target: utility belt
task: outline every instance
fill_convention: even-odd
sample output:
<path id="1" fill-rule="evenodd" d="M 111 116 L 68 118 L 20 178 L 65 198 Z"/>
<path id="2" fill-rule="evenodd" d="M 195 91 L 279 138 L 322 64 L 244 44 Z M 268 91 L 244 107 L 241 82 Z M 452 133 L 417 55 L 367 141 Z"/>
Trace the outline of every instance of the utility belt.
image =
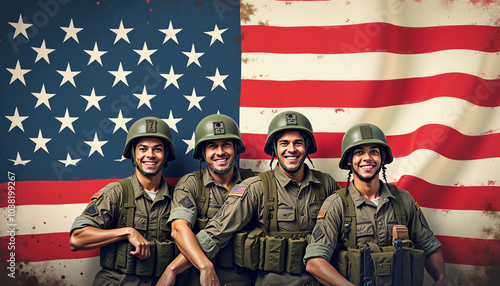
<path id="1" fill-rule="evenodd" d="M 334 254 L 332 262 L 333 266 L 338 270 L 340 274 L 351 282 L 357 285 L 423 285 L 425 258 L 424 250 L 415 249 L 411 240 L 399 240 L 399 246 L 386 246 L 380 247 L 374 243 L 369 243 L 365 246 L 358 246 L 357 248 L 337 249 Z"/>
<path id="2" fill-rule="evenodd" d="M 179 253 L 174 241 L 161 242 L 157 240 L 153 240 L 149 241 L 151 254 L 147 259 L 141 260 L 129 253 L 135 249 L 127 240 L 123 240 L 105 246 L 100 248 L 100 263 L 101 267 L 118 271 L 125 274 L 134 274 L 138 276 L 153 276 L 160 277 L 166 268 L 170 263 Z"/>
<path id="3" fill-rule="evenodd" d="M 311 232 L 271 232 L 265 235 L 262 229 L 258 227 L 249 232 L 242 232 L 235 234 L 233 241 L 234 245 L 234 260 L 236 265 L 252 270 L 261 270 L 279 273 L 285 271 L 289 273 L 297 274 L 303 272 L 304 268 L 303 259 L 309 236 Z"/>

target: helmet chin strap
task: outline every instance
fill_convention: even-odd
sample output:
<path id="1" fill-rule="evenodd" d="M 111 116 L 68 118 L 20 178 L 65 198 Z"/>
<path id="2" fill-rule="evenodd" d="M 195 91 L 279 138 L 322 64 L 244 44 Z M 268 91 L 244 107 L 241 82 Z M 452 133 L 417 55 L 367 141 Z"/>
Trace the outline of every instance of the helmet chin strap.
<path id="1" fill-rule="evenodd" d="M 228 167 L 228 168 L 222 171 L 217 170 L 214 168 L 209 164 L 208 163 L 206 159 L 206 155 L 204 151 L 203 154 L 203 159 L 207 162 L 207 166 L 216 174 L 220 175 L 224 175 L 230 172 L 232 169 L 234 165 L 235 160 L 233 159 L 232 163 Z"/>
<path id="2" fill-rule="evenodd" d="M 280 165 L 287 173 L 294 174 L 298 172 L 301 168 L 307 156 L 307 153 L 309 145 L 309 139 L 306 139 L 305 147 L 306 153 L 305 153 L 303 158 L 295 168 L 291 169 L 287 168 L 281 161 L 279 157 L 277 155 L 277 143 L 275 139 L 273 141 L 274 150 L 274 154 L 275 152 L 277 158 Z"/>
<path id="3" fill-rule="evenodd" d="M 164 159 L 160 167 L 158 168 L 153 172 L 146 172 L 137 164 L 136 159 L 135 152 L 135 148 L 133 145 L 131 148 L 132 156 L 132 160 L 134 167 L 136 167 L 139 171 L 142 174 L 147 177 L 152 177 L 159 173 L 165 165 L 167 161 L 167 154 L 166 149 Z"/>

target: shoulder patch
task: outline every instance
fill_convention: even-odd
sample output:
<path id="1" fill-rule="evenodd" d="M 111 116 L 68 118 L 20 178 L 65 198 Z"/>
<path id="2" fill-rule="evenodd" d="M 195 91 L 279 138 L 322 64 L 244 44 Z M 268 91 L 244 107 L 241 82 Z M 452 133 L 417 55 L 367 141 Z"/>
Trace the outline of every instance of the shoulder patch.
<path id="1" fill-rule="evenodd" d="M 419 211 L 420 209 L 420 208 L 417 202 L 415 202 L 416 210 Z"/>
<path id="2" fill-rule="evenodd" d="M 185 196 L 184 198 L 179 201 L 179 202 L 182 206 L 186 208 L 190 208 L 194 207 L 194 205 L 192 201 L 190 200 L 188 196 Z"/>
<path id="3" fill-rule="evenodd" d="M 326 214 L 326 210 L 320 210 L 318 213 L 317 219 L 324 218 Z"/>
<path id="4" fill-rule="evenodd" d="M 96 193 L 91 197 L 91 201 L 93 199 L 99 199 L 102 195 L 102 193 Z"/>
<path id="5" fill-rule="evenodd" d="M 96 207 L 95 208 L 95 203 L 91 203 L 87 208 L 84 213 L 90 216 L 96 216 L 98 213 L 98 211 Z"/>
<path id="6" fill-rule="evenodd" d="M 244 185 L 236 184 L 238 185 L 235 185 L 228 195 L 229 196 L 237 196 L 242 197 L 248 186 Z"/>
<path id="7" fill-rule="evenodd" d="M 315 241 L 319 239 L 323 234 L 323 232 L 321 228 L 322 227 L 316 226 L 312 234 L 313 238 Z"/>

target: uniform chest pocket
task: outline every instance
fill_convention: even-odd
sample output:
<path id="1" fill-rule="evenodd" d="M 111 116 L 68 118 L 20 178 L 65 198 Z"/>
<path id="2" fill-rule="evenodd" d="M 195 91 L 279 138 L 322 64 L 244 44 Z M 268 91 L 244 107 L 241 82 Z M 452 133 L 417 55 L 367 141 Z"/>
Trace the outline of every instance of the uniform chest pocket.
<path id="1" fill-rule="evenodd" d="M 312 219 L 316 219 L 318 215 L 320 206 L 319 206 L 317 202 L 313 202 L 308 205 L 308 209 L 309 217 Z"/>
<path id="2" fill-rule="evenodd" d="M 163 231 L 167 231 L 169 232 L 170 230 L 167 224 L 168 218 L 169 218 L 169 214 L 166 214 L 162 216 L 160 222 L 160 230 Z"/>
<path id="3" fill-rule="evenodd" d="M 136 214 L 134 218 L 134 228 L 140 231 L 144 231 L 144 233 L 147 229 L 148 224 L 148 220 L 146 216 Z"/>
<path id="4" fill-rule="evenodd" d="M 279 207 L 278 210 L 277 214 L 278 214 L 277 220 L 283 222 L 290 222 L 295 221 L 295 212 L 293 207 Z"/>
<path id="5" fill-rule="evenodd" d="M 369 242 L 370 242 L 374 235 L 374 230 L 373 225 L 369 222 L 357 222 L 356 228 L 357 234 L 357 244 L 360 245 L 364 245 Z"/>

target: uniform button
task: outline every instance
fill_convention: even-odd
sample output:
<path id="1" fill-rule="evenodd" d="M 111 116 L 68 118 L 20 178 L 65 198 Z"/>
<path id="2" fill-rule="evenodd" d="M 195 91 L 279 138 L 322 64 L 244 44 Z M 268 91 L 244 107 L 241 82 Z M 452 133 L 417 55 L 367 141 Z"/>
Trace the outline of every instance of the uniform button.
<path id="1" fill-rule="evenodd" d="M 303 216 L 304 216 L 304 212 L 301 212 L 300 215 Z"/>
<path id="2" fill-rule="evenodd" d="M 301 194 L 298 198 L 299 200 L 302 199 L 302 198 Z"/>
<path id="3" fill-rule="evenodd" d="M 384 222 L 380 221 L 377 223 L 381 226 L 383 223 Z"/>
<path id="4" fill-rule="evenodd" d="M 384 198 L 383 201 L 386 202 L 387 200 L 387 198 Z"/>

